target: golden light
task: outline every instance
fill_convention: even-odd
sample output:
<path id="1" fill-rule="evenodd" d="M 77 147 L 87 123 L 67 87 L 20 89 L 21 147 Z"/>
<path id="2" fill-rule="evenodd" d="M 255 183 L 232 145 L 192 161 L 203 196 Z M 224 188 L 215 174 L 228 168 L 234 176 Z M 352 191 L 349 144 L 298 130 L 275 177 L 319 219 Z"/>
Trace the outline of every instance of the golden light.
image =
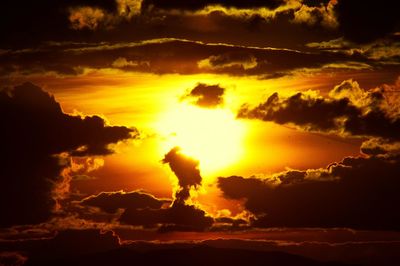
<path id="1" fill-rule="evenodd" d="M 202 108 L 181 102 L 177 107 L 161 116 L 160 120 L 156 124 L 156 129 L 164 138 L 161 150 L 162 154 L 168 152 L 172 147 L 179 146 L 185 154 L 199 160 L 201 173 L 206 178 L 225 168 L 239 160 L 243 151 L 243 142 L 245 130 L 245 125 L 240 121 L 235 119 L 235 115 L 230 110 L 221 108 L 211 109 Z"/>

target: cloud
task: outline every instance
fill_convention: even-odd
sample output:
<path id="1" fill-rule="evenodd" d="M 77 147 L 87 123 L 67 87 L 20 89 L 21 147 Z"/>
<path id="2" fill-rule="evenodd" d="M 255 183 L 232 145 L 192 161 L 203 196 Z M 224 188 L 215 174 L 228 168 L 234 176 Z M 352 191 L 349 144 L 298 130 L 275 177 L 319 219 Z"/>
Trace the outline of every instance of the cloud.
<path id="1" fill-rule="evenodd" d="M 117 192 L 105 192 L 85 198 L 80 202 L 82 205 L 98 207 L 103 210 L 109 213 L 115 213 L 118 209 L 123 208 L 141 209 L 145 208 L 156 209 L 160 209 L 164 203 L 168 202 L 170 201 L 155 198 L 153 195 L 141 192 L 136 191 L 128 192 L 119 191 Z"/>
<path id="2" fill-rule="evenodd" d="M 337 4 L 337 0 L 333 0 L 331 1 L 326 1 L 327 3 L 320 2 L 319 5 L 307 5 L 307 1 L 303 1 L 303 3 L 299 9 L 294 10 L 293 16 L 294 14 L 293 23 L 299 23 L 306 24 L 310 26 L 320 25 L 326 28 L 335 29 L 338 27 L 338 23 L 335 12 L 335 5 Z"/>
<path id="3" fill-rule="evenodd" d="M 113 231 L 103 231 L 99 229 L 67 229 L 56 232 L 48 237 L 22 241 L 13 241 L 2 243 L 2 249 L 13 251 L 17 250 L 26 256 L 25 260 L 28 259 L 30 265 L 43 265 L 43 260 L 81 256 L 88 254 L 95 254 L 98 252 L 102 252 L 116 249 L 121 246 L 119 237 Z M 13 264 L 5 264 L 8 265 L 15 265 Z"/>
<path id="4" fill-rule="evenodd" d="M 106 16 L 105 12 L 101 9 L 100 8 L 86 7 L 78 7 L 74 8 L 71 8 L 70 11 L 69 19 L 71 23 L 71 27 L 74 29 L 80 29 L 87 28 L 93 30 L 95 29 L 102 23 L 106 20 Z"/>
<path id="5" fill-rule="evenodd" d="M 362 90 L 359 86 L 357 82 L 347 79 L 330 91 L 328 97 L 321 96 L 316 92 L 310 91 L 297 93 L 290 96 L 281 96 L 277 93 L 272 94 L 266 101 L 254 108 L 245 105 L 239 110 L 238 117 L 244 118 L 259 119 L 266 121 L 271 121 L 280 124 L 292 124 L 306 131 L 314 131 L 327 133 L 332 132 L 349 136 L 366 137 L 378 137 L 390 139 L 399 139 L 400 133 L 400 115 L 394 110 L 398 110 L 398 103 L 393 103 L 389 101 L 384 88 L 379 88 L 367 91 Z"/>
<path id="6" fill-rule="evenodd" d="M 85 229 L 79 230 L 73 229 L 61 230 L 63 231 L 58 232 L 56 236 L 48 242 L 47 248 L 43 248 L 44 254 L 53 253 L 53 256 L 61 256 L 73 254 L 81 254 L 93 252 L 97 252 L 107 250 L 118 248 L 120 245 L 120 239 L 114 232 L 110 231 L 102 231 L 98 229 Z"/>
<path id="7" fill-rule="evenodd" d="M 149 67 L 150 65 L 150 63 L 146 61 L 133 61 L 129 60 L 129 62 L 126 58 L 122 57 L 118 57 L 115 61 L 112 62 L 111 66 L 115 68 L 123 68 L 127 69 L 131 68 L 133 69 L 141 67 Z"/>
<path id="8" fill-rule="evenodd" d="M 399 230 L 400 216 L 396 210 L 400 201 L 398 191 L 400 187 L 400 158 L 395 155 L 387 157 L 380 157 L 372 156 L 367 158 L 359 157 L 348 157 L 337 163 L 333 163 L 324 169 L 292 170 L 276 174 L 263 179 L 255 177 L 245 178 L 239 176 L 223 177 L 218 178 L 218 185 L 226 198 L 237 199 L 245 199 L 245 208 L 257 216 L 252 222 L 253 227 L 345 227 L 362 229 Z"/>
<path id="9" fill-rule="evenodd" d="M 239 71 L 245 71 L 249 69 L 255 68 L 257 65 L 257 59 L 249 53 L 238 52 L 240 53 L 228 53 L 220 55 L 215 56 L 211 56 L 198 62 L 199 69 L 200 68 L 217 70 L 231 69 L 232 73 L 236 68 Z"/>
<path id="10" fill-rule="evenodd" d="M 69 44 L 49 45 L 37 50 L 26 50 L 8 51 L 0 55 L 3 64 L 0 70 L 0 76 L 23 76 L 35 74 L 82 75 L 86 69 L 104 69 L 117 68 L 125 71 L 153 73 L 158 74 L 195 74 L 202 73 L 225 74 L 236 76 L 250 75 L 255 76 L 271 75 L 290 72 L 301 69 L 319 69 L 327 64 L 345 66 L 351 64 L 350 69 L 361 65 L 369 65 L 371 69 L 379 66 L 376 61 L 357 54 L 346 54 L 326 51 L 313 53 L 287 49 L 264 48 L 215 43 L 207 43 L 177 39 L 155 39 L 147 41 L 114 43 L 80 44 Z"/>
<path id="11" fill-rule="evenodd" d="M 400 155 L 400 143 L 399 141 L 395 142 L 389 141 L 385 139 L 377 138 L 373 138 L 363 142 L 360 148 L 361 152 L 367 155 L 378 156 L 382 156 L 386 157 L 388 154 L 393 155 L 393 154 L 397 156 Z"/>
<path id="12" fill-rule="evenodd" d="M 133 16 L 141 14 L 140 12 L 142 1 L 140 0 L 115 0 L 116 7 L 112 10 L 108 10 L 94 6 L 74 6 L 68 8 L 69 14 L 68 18 L 71 24 L 71 27 L 75 30 L 80 30 L 84 29 L 95 30 L 100 27 L 109 28 L 114 26 L 120 23 L 125 20 L 130 20 Z"/>
<path id="13" fill-rule="evenodd" d="M 220 6 L 239 8 L 249 8 L 264 7 L 273 9 L 278 7 L 285 2 L 282 0 L 268 0 L 264 1 L 260 0 L 249 1 L 235 0 L 229 2 L 220 0 L 192 0 L 184 1 L 174 0 L 170 1 L 156 0 L 144 0 L 142 4 L 143 9 L 163 9 L 170 10 L 168 9 L 177 10 L 185 10 L 190 11 L 201 10 L 209 6 L 222 5 Z"/>
<path id="14" fill-rule="evenodd" d="M 219 84 L 213 85 L 209 85 L 202 83 L 198 83 L 195 87 L 182 97 L 182 99 L 193 99 L 193 104 L 197 105 L 201 107 L 211 108 L 216 107 L 223 104 L 224 100 L 223 101 L 223 96 L 225 91 L 226 90 L 218 85 Z"/>
<path id="15" fill-rule="evenodd" d="M 187 199 L 189 199 L 191 189 L 197 189 L 201 186 L 202 178 L 200 174 L 199 166 L 199 162 L 196 160 L 183 154 L 179 147 L 173 147 L 165 156 L 162 162 L 168 164 L 171 169 L 174 173 L 178 179 L 178 187 L 175 192 L 175 202 L 178 203 L 184 204 Z"/>
<path id="16" fill-rule="evenodd" d="M 126 192 L 103 192 L 97 195 L 93 195 L 85 198 L 75 204 L 70 204 L 66 210 L 70 213 L 77 215 L 82 219 L 89 221 L 106 222 L 112 221 L 114 225 L 118 225 L 118 222 L 124 225 L 130 225 L 156 229 L 158 232 L 181 231 L 203 231 L 210 228 L 214 222 L 214 218 L 212 217 L 195 204 L 189 202 L 191 191 L 199 189 L 202 179 L 198 168 L 199 162 L 183 154 L 179 148 L 175 147 L 166 154 L 162 162 L 168 164 L 178 179 L 178 183 L 174 190 L 174 200 L 158 198 L 150 194 L 138 191 Z M 242 222 L 231 219 L 231 223 L 236 225 Z M 94 209 L 90 207 L 96 207 L 100 209 Z"/>
<path id="17" fill-rule="evenodd" d="M 119 220 L 122 223 L 147 227 L 159 227 L 159 232 L 176 231 L 202 231 L 212 226 L 214 219 L 206 214 L 204 211 L 192 205 L 186 205 L 176 200 L 172 206 L 164 209 L 148 209 L 150 208 L 143 209 L 127 208 L 125 212 L 121 216 Z"/>
<path id="18" fill-rule="evenodd" d="M 27 263 L 28 258 L 22 254 L 18 252 L 13 251 L 9 252 L 5 251 L 7 252 L 0 252 L 0 264 L 3 265 L 7 265 L 20 266 L 25 265 L 26 261 Z"/>
<path id="19" fill-rule="evenodd" d="M 306 46 L 315 49 L 322 51 L 330 52 L 335 53 L 340 53 L 350 55 L 360 55 L 371 60 L 375 61 L 381 65 L 394 65 L 398 64 L 400 57 L 400 48 L 399 37 L 393 34 L 368 43 L 355 43 L 343 38 L 343 37 L 327 41 L 318 42 L 314 42 L 306 44 Z"/>
<path id="20" fill-rule="evenodd" d="M 123 224 L 137 226 L 141 226 L 145 228 L 157 228 L 159 232 L 180 231 L 203 231 L 211 227 L 214 223 L 214 219 L 201 209 L 194 205 L 190 205 L 186 202 L 190 199 L 190 194 L 191 190 L 197 190 L 201 185 L 202 179 L 198 168 L 199 162 L 183 154 L 179 148 L 175 147 L 166 154 L 162 162 L 168 164 L 178 179 L 177 187 L 174 188 L 174 200 L 170 206 L 163 206 L 167 203 L 171 203 L 171 200 L 161 199 L 157 198 L 150 194 L 136 191 L 126 193 L 122 192 L 103 192 L 99 194 L 88 197 L 80 201 L 80 205 L 93 206 L 98 207 L 105 212 L 116 214 L 118 209 L 124 209 L 122 213 L 119 217 L 111 217 Z M 80 210 L 81 214 L 90 219 L 95 218 L 98 213 L 85 213 L 89 210 Z"/>
<path id="21" fill-rule="evenodd" d="M 252 241 L 236 239 L 221 239 L 202 241 L 167 241 L 163 243 L 156 241 L 134 241 L 130 243 L 122 243 L 118 245 L 107 241 L 109 233 L 105 237 L 99 232 L 93 232 L 93 236 L 82 230 L 65 233 L 76 236 L 64 240 L 65 242 L 50 240 L 44 240 L 33 242 L 30 246 L 23 242 L 16 246 L 25 253 L 29 254 L 29 265 L 125 265 L 128 260 L 140 265 L 186 265 L 189 261 L 192 266 L 209 265 L 218 265 L 228 261 L 232 266 L 249 264 L 254 265 L 311 265 L 318 266 L 327 265 L 344 266 L 348 264 L 337 262 L 337 258 L 341 260 L 349 261 L 348 255 L 357 262 L 369 261 L 371 250 L 373 259 L 379 258 L 378 262 L 398 262 L 398 257 L 395 251 L 398 246 L 394 243 L 386 243 L 386 252 L 389 256 L 382 259 L 374 252 L 383 250 L 382 247 L 371 244 L 358 250 L 356 244 L 350 243 L 353 253 L 322 243 L 304 243 L 284 242 L 285 246 L 275 241 Z M 324 254 L 317 254 L 322 249 Z M 336 258 L 333 264 L 331 257 Z M 81 238 L 87 235 L 87 239 Z M 91 245 L 88 240 L 93 241 Z M 76 242 L 75 246 L 71 245 Z"/>
<path id="22" fill-rule="evenodd" d="M 395 32 L 399 28 L 400 19 L 397 10 L 397 6 L 395 2 L 365 1 L 361 2 L 355 1 L 338 0 L 338 2 L 335 6 L 335 11 L 339 24 L 339 28 L 345 38 L 351 41 L 359 43 L 367 43 L 386 36 L 391 33 Z"/>
<path id="23" fill-rule="evenodd" d="M 56 206 L 57 194 L 68 189 L 67 169 L 70 165 L 70 156 L 106 155 L 113 152 L 107 145 L 136 137 L 138 133 L 136 129 L 131 129 L 121 126 L 108 126 L 103 119 L 97 116 L 88 116 L 84 117 L 68 115 L 62 112 L 60 104 L 50 95 L 31 83 L 25 83 L 12 89 L 4 89 L 0 91 L 0 123 L 5 127 L 0 133 L 0 138 L 3 142 L 1 154 L 0 185 L 1 189 L 0 198 L 1 227 L 5 227 L 18 224 L 24 224 L 44 222 L 50 217 Z"/>

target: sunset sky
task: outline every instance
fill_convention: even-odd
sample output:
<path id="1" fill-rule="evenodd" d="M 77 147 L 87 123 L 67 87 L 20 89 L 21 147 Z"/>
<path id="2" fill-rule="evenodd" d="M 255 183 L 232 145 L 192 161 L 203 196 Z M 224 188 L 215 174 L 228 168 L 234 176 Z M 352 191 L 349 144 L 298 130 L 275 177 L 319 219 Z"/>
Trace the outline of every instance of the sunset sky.
<path id="1" fill-rule="evenodd" d="M 319 0 L 40 0 L 23 2 L 9 1 L 2 7 L 0 53 L 0 104 L 2 152 L 0 163 L 0 265 L 21 265 L 27 262 L 33 265 L 51 265 L 51 260 L 35 249 L 27 248 L 24 241 L 51 241 L 70 248 L 66 243 L 80 241 L 108 243 L 110 249 L 129 244 L 132 250 L 144 248 L 134 241 L 148 241 L 147 252 L 157 252 L 157 243 L 201 243 L 210 248 L 230 248 L 264 251 L 276 250 L 318 261 L 335 261 L 339 263 L 400 263 L 400 257 L 395 251 L 400 245 L 400 18 L 396 1 Z M 98 251 L 110 250 L 100 245 Z"/>

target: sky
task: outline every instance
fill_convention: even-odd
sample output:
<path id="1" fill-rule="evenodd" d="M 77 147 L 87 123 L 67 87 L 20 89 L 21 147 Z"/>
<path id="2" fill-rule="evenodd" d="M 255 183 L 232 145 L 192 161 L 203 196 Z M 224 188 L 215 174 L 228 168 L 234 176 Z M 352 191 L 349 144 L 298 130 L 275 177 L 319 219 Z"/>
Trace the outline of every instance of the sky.
<path id="1" fill-rule="evenodd" d="M 243 259 L 248 262 L 293 261 L 300 265 L 331 261 L 364 265 L 396 265 L 400 258 L 396 251 L 400 242 L 399 190 L 400 186 L 400 23 L 396 1 L 321 0 L 78 0 L 62 1 L 40 0 L 23 3 L 16 1 L 4 3 L 0 20 L 0 32 L 4 37 L 0 42 L 0 134 L 2 142 L 0 162 L 0 265 L 41 265 L 77 262 L 65 260 L 70 255 L 82 255 L 71 243 L 87 243 L 80 248 L 91 253 L 80 262 L 100 264 L 102 256 L 116 262 L 116 257 L 146 262 L 163 248 L 172 258 L 175 251 L 193 248 L 194 256 L 215 258 L 214 263 L 237 248 L 245 252 L 232 262 L 239 263 Z M 35 245 L 61 246 L 61 253 L 43 254 Z M 102 253 L 123 248 L 130 250 L 127 254 Z M 146 256 L 137 251 L 146 250 Z"/>

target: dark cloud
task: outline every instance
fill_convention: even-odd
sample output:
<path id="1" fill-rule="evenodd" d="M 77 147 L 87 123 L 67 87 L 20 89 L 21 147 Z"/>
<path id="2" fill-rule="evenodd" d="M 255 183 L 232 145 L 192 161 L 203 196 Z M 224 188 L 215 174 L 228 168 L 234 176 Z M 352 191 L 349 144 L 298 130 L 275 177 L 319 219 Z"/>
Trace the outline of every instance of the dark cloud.
<path id="1" fill-rule="evenodd" d="M 199 162 L 196 160 L 183 154 L 179 147 L 175 147 L 168 152 L 165 156 L 162 162 L 167 163 L 178 179 L 178 183 L 179 187 L 175 190 L 175 202 L 182 204 L 190 197 L 190 192 L 191 188 L 196 189 L 201 186 L 202 178 L 200 174 L 199 166 Z"/>
<path id="2" fill-rule="evenodd" d="M 0 265 L 9 266 L 7 265 L 17 266 L 21 266 L 26 264 L 28 258 L 20 253 L 12 251 L 13 252 L 0 252 Z"/>
<path id="3" fill-rule="evenodd" d="M 367 91 L 362 90 L 357 83 L 351 80 L 346 80 L 329 92 L 329 97 L 324 97 L 315 92 L 300 92 L 288 97 L 281 97 L 276 93 L 272 94 L 265 102 L 254 108 L 250 108 L 244 105 L 237 115 L 242 118 L 247 118 L 260 119 L 266 121 L 272 121 L 279 124 L 293 124 L 307 131 L 332 132 L 353 136 L 357 136 L 378 137 L 390 139 L 399 139 L 400 135 L 400 117 L 395 110 L 398 110 L 398 103 L 393 103 L 388 99 L 384 88 L 380 88 Z"/>
<path id="4" fill-rule="evenodd" d="M 98 229 L 67 229 L 54 233 L 56 234 L 45 238 L 30 239 L 23 241 L 10 241 L 0 242 L 1 249 L 5 251 L 13 251 L 18 250 L 28 258 L 28 261 L 26 265 L 43 265 L 38 262 L 49 258 L 53 259 L 58 258 L 79 256 L 116 249 L 120 247 L 120 241 L 119 237 L 109 230 L 105 231 Z"/>
<path id="5" fill-rule="evenodd" d="M 217 217 L 219 218 L 215 218 L 215 223 L 226 224 L 227 224 L 230 226 L 228 227 L 231 231 L 233 227 L 237 229 L 240 228 L 241 225 L 247 225 L 248 223 L 249 222 L 245 220 L 240 218 L 222 217 Z M 217 227 L 216 227 L 216 228 L 220 229 Z"/>
<path id="6" fill-rule="evenodd" d="M 85 205 L 85 202 L 92 201 L 91 205 L 97 206 L 107 211 L 114 211 L 119 208 L 125 208 L 125 210 L 119 218 L 118 221 L 124 224 L 154 228 L 158 228 L 159 232 L 180 231 L 202 231 L 212 226 L 214 219 L 201 209 L 193 205 L 189 205 L 185 202 L 190 198 L 190 191 L 193 189 L 198 189 L 201 185 L 202 178 L 198 167 L 199 162 L 183 154 L 179 147 L 175 147 L 166 154 L 162 162 L 168 164 L 178 179 L 178 185 L 175 189 L 174 194 L 174 200 L 171 206 L 165 207 L 161 206 L 167 201 L 158 199 L 150 195 L 136 192 L 127 193 L 122 195 L 119 193 L 103 193 L 98 196 L 92 197 L 82 201 Z"/>
<path id="7" fill-rule="evenodd" d="M 142 9 L 154 9 L 152 8 L 160 9 L 168 9 L 185 10 L 194 11 L 203 9 L 208 6 L 215 5 L 221 5 L 227 7 L 242 8 L 253 8 L 264 7 L 273 9 L 278 7 L 285 2 L 282 0 L 254 0 L 250 1 L 240 0 L 227 1 L 219 0 L 188 0 L 184 1 L 178 0 L 144 0 L 142 3 Z"/>
<path id="8" fill-rule="evenodd" d="M 114 0 L 64 0 L 57 1 L 45 0 L 39 0 L 34 2 L 24 2 L 10 1 L 6 4 L 2 6 L 2 15 L 0 21 L 0 33 L 4 36 L 8 36 L 7 44 L 11 47 L 23 47 L 27 45 L 38 44 L 44 41 L 50 41 L 58 38 L 62 36 L 71 40 L 78 38 L 82 34 L 75 34 L 68 19 L 68 9 L 72 7 L 82 7 L 89 6 L 101 9 L 108 12 L 117 12 L 117 2 Z"/>
<path id="9" fill-rule="evenodd" d="M 203 107 L 210 108 L 215 107 L 221 105 L 224 101 L 223 97 L 224 95 L 225 89 L 219 86 L 218 84 L 214 85 L 208 85 L 203 83 L 199 83 L 182 98 L 184 99 L 194 99 L 193 103 L 196 105 Z"/>
<path id="10" fill-rule="evenodd" d="M 309 252 L 301 252 L 305 245 L 301 245 L 296 249 L 294 244 L 289 246 L 285 245 L 279 248 L 278 244 L 273 242 L 255 241 L 227 240 L 222 239 L 197 242 L 177 242 L 169 241 L 165 243 L 136 241 L 132 243 L 125 243 L 110 245 L 105 239 L 100 232 L 93 232 L 97 233 L 97 237 L 88 234 L 89 239 L 83 239 L 79 237 L 73 237 L 65 239 L 66 243 L 49 240 L 44 240 L 31 243 L 31 248 L 23 245 L 16 245 L 25 253 L 29 253 L 29 259 L 25 265 L 126 265 L 128 261 L 140 265 L 189 265 L 197 266 L 212 265 L 221 265 L 228 263 L 233 266 L 246 264 L 255 265 L 269 265 L 328 266 L 344 266 L 349 264 L 337 262 L 331 262 L 325 258 L 321 260 L 309 258 Z M 93 240 L 96 247 L 101 246 L 96 240 L 104 245 L 96 250 L 91 243 L 86 240 Z M 396 254 L 393 249 L 397 247 L 394 243 L 387 254 Z M 312 251 L 323 248 L 316 243 Z M 324 247 L 328 252 L 337 249 Z M 390 259 L 398 260 L 398 256 L 390 256 Z M 300 255 L 293 255 L 292 249 L 297 253 L 304 253 Z M 75 248 L 71 247 L 72 243 L 77 243 Z M 86 248 L 82 243 L 89 244 Z M 70 232 L 71 236 L 76 232 Z M 79 251 L 76 247 L 82 247 Z M 357 255 L 363 253 L 358 251 Z M 85 235 L 84 230 L 81 235 Z M 386 258 L 385 262 L 390 260 Z"/>
<path id="11" fill-rule="evenodd" d="M 118 209 L 122 208 L 124 209 L 128 208 L 139 209 L 147 208 L 154 209 L 160 209 L 164 203 L 168 203 L 169 200 L 156 199 L 153 195 L 146 193 L 136 191 L 130 192 L 124 192 L 120 191 L 118 192 L 103 192 L 97 195 L 90 196 L 84 199 L 80 203 L 84 205 L 97 207 L 109 213 L 115 213 Z"/>
<path id="12" fill-rule="evenodd" d="M 138 225 L 146 227 L 153 227 L 162 226 L 158 228 L 160 232 L 175 231 L 202 231 L 212 226 L 214 219 L 206 214 L 204 211 L 192 205 L 186 205 L 177 201 L 172 206 L 164 209 L 142 209 L 128 208 L 122 215 L 119 220 L 122 223 L 133 225 Z"/>
<path id="13" fill-rule="evenodd" d="M 49 218 L 55 206 L 56 188 L 65 181 L 64 169 L 69 166 L 69 155 L 80 156 L 105 155 L 113 152 L 107 146 L 111 144 L 137 136 L 137 130 L 119 126 L 108 126 L 103 119 L 97 116 L 91 116 L 83 117 L 64 114 L 58 102 L 50 95 L 31 83 L 26 83 L 11 89 L 4 89 L 0 91 L 0 123 L 4 128 L 0 133 L 2 144 L 0 176 L 1 188 L 0 199 L 1 227 L 19 224 L 37 223 L 42 222 Z"/>
<path id="14" fill-rule="evenodd" d="M 364 229 L 399 230 L 400 216 L 397 210 L 400 199 L 398 191 L 400 187 L 400 158 L 395 155 L 386 157 L 347 157 L 340 162 L 331 164 L 325 169 L 309 169 L 305 171 L 298 171 L 292 170 L 261 179 L 255 177 L 245 178 L 238 176 L 233 176 L 225 178 L 219 178 L 218 185 L 227 198 L 238 199 L 246 199 L 245 208 L 257 216 L 251 225 L 259 227 L 346 227 Z"/>
<path id="15" fill-rule="evenodd" d="M 82 42 L 86 43 L 105 42 L 126 42 L 139 41 L 157 38 L 171 37 L 208 42 L 237 44 L 264 47 L 284 47 L 296 49 L 302 47 L 298 44 L 325 40 L 324 36 L 337 39 L 338 35 L 326 30 L 311 28 L 292 22 L 292 13 L 284 12 L 277 14 L 274 19 L 270 17 L 264 18 L 261 13 L 257 13 L 250 9 L 244 11 L 243 15 L 236 15 L 229 12 L 215 11 L 203 14 L 192 14 L 154 8 L 150 12 L 140 11 L 140 0 L 120 1 L 113 0 L 105 1 L 86 0 L 58 1 L 39 0 L 34 3 L 25 3 L 22 11 L 20 3 L 11 2 L 2 9 L 5 16 L 1 16 L 0 32 L 9 37 L 0 43 L 0 48 L 13 50 L 20 48 L 37 49 L 47 42 Z M 242 4 L 251 6 L 248 1 L 242 1 Z M 258 1 L 260 5 L 265 5 L 265 1 Z M 233 2 L 225 2 L 225 6 Z M 147 10 L 146 3 L 142 7 Z M 185 5 L 185 1 L 179 3 Z M 191 1 L 199 3 L 203 1 Z M 35 32 L 34 36 L 30 32 Z"/>
<path id="16" fill-rule="evenodd" d="M 386 139 L 378 138 L 371 138 L 371 139 L 364 141 L 361 145 L 360 150 L 363 154 L 375 156 L 382 156 L 387 157 L 389 153 L 389 155 L 400 155 L 400 142 L 396 141 L 394 142 Z"/>
<path id="17" fill-rule="evenodd" d="M 88 197 L 80 201 L 78 206 L 71 206 L 70 211 L 79 215 L 81 218 L 93 221 L 117 221 L 123 224 L 139 226 L 146 228 L 157 228 L 158 232 L 183 231 L 203 231 L 210 228 L 214 224 L 214 219 L 198 206 L 190 205 L 186 202 L 190 197 L 191 190 L 197 190 L 201 185 L 202 178 L 198 168 L 199 162 L 183 154 L 179 148 L 175 147 L 166 154 L 162 162 L 168 164 L 172 171 L 176 175 L 178 182 L 177 186 L 174 190 L 174 200 L 171 205 L 171 200 L 157 198 L 151 194 L 135 191 L 126 193 L 124 192 L 103 192 L 99 194 Z M 100 213 L 96 210 L 82 208 L 82 206 L 92 206 L 97 207 L 109 214 Z M 238 224 L 241 222 L 232 220 L 231 224 Z M 122 215 L 116 211 L 123 208 Z"/>
<path id="18" fill-rule="evenodd" d="M 322 5 L 326 5 L 332 0 L 302 0 L 302 3 L 310 7 L 317 7 Z"/>
<path id="19" fill-rule="evenodd" d="M 339 28 L 346 39 L 356 42 L 363 43 L 370 42 L 394 32 L 399 29 L 400 23 L 400 19 L 397 12 L 398 4 L 393 1 L 353 1 L 339 0 L 337 5 L 335 5 L 335 11 L 339 24 Z"/>
<path id="20" fill-rule="evenodd" d="M 271 75 L 285 73 L 309 68 L 321 71 L 321 67 L 335 64 L 336 68 L 346 69 L 346 63 L 352 67 L 359 65 L 369 68 L 378 66 L 376 61 L 367 58 L 359 54 L 344 54 L 324 51 L 316 53 L 303 52 L 295 50 L 237 46 L 226 44 L 213 44 L 175 39 L 157 39 L 151 41 L 132 43 L 100 43 L 96 45 L 80 44 L 67 44 L 51 45 L 35 50 L 5 51 L 0 57 L 2 64 L 0 71 L 0 76 L 39 74 L 45 74 L 52 73 L 64 75 L 75 75 L 84 73 L 84 69 L 100 69 L 115 68 L 128 71 L 162 74 L 176 73 L 181 74 L 190 74 L 207 73 L 235 75 L 239 76 L 246 75 Z"/>

